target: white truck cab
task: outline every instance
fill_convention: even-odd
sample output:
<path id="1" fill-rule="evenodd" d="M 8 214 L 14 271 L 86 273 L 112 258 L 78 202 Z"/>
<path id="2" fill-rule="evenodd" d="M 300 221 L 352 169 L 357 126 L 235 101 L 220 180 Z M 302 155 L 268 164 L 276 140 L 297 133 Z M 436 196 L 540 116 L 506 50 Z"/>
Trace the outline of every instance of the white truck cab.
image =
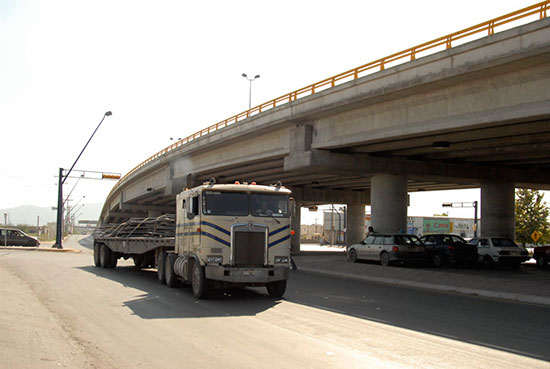
<path id="1" fill-rule="evenodd" d="M 168 272 L 173 268 L 175 274 L 191 284 L 195 296 L 199 298 L 206 297 L 208 288 L 218 285 L 235 284 L 254 286 L 265 286 L 271 296 L 282 296 L 285 291 L 290 268 L 290 205 L 289 198 L 291 191 L 281 186 L 266 186 L 253 184 L 226 184 L 204 183 L 206 184 L 182 192 L 177 197 L 175 251 L 166 256 L 171 259 L 165 267 Z"/>

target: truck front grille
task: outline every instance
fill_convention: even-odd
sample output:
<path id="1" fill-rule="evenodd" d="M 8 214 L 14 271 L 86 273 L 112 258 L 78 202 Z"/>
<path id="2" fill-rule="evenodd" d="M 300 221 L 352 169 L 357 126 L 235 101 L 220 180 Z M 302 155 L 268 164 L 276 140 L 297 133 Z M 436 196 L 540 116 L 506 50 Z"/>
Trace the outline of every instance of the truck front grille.
<path id="1" fill-rule="evenodd" d="M 262 266 L 265 264 L 266 242 L 266 229 L 264 228 L 253 229 L 249 230 L 248 228 L 241 227 L 233 229 L 232 245 L 233 265 L 238 266 Z"/>

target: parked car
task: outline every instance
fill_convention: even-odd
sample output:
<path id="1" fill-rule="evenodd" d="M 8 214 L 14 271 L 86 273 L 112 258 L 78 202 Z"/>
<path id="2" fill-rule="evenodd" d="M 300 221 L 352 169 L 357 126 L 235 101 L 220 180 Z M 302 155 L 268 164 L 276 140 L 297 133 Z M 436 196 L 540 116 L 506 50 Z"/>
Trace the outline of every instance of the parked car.
<path id="1" fill-rule="evenodd" d="M 449 264 L 456 265 L 461 264 L 472 265 L 477 262 L 479 256 L 477 252 L 477 246 L 468 244 L 461 236 L 449 234 L 433 234 L 431 235 L 426 235 L 420 238 L 424 245 L 433 264 L 437 267 L 441 267 L 445 264 Z"/>
<path id="2" fill-rule="evenodd" d="M 490 267 L 496 263 L 509 265 L 515 268 L 519 268 L 521 263 L 530 259 L 528 252 L 524 247 L 519 246 L 510 239 L 502 237 L 482 237 L 478 238 L 474 238 L 467 243 L 477 246 L 479 257 L 479 261 Z"/>
<path id="3" fill-rule="evenodd" d="M 538 246 L 533 249 L 533 257 L 536 261 L 537 262 L 537 266 L 542 267 L 543 267 L 547 266 L 550 260 L 550 246 Z"/>
<path id="4" fill-rule="evenodd" d="M 41 243 L 37 239 L 26 234 L 22 231 L 18 229 L 4 228 L 0 230 L 0 245 L 4 246 L 6 241 L 8 246 L 37 246 Z"/>
<path id="5" fill-rule="evenodd" d="M 354 244 L 347 247 L 348 261 L 355 262 L 360 259 L 369 260 L 380 261 L 381 265 L 387 266 L 394 262 L 423 263 L 427 261 L 428 257 L 425 247 L 416 235 L 405 234 L 371 234 L 358 244 Z"/>

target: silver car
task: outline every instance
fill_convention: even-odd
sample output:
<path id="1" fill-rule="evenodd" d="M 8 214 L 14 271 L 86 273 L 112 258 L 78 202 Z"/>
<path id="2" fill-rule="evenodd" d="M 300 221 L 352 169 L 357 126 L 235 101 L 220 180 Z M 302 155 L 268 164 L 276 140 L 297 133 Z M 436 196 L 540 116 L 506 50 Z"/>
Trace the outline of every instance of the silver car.
<path id="1" fill-rule="evenodd" d="M 425 247 L 417 236 L 408 234 L 381 234 L 377 233 L 368 235 L 365 239 L 358 244 L 354 244 L 347 247 L 347 255 L 349 261 L 354 262 L 361 259 L 368 260 L 380 261 L 381 265 L 387 266 L 393 263 L 425 263 L 429 259 Z"/>

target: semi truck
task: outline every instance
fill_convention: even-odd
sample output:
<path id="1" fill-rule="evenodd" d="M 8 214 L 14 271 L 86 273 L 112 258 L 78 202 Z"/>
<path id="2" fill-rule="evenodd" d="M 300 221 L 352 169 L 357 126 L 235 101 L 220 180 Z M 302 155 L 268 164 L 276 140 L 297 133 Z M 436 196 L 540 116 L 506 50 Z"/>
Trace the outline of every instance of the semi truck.
<path id="1" fill-rule="evenodd" d="M 185 190 L 176 196 L 176 214 L 166 214 L 158 217 L 141 219 L 131 219 L 126 222 L 98 227 L 94 233 L 94 263 L 97 267 L 116 268 L 118 259 L 132 259 L 137 268 L 157 268 L 158 281 L 172 288 L 184 284 L 191 285 L 193 295 L 199 299 L 207 298 L 211 290 L 237 286 L 266 287 L 268 295 L 280 298 L 285 292 L 291 264 L 290 245 L 291 229 L 290 216 L 291 210 L 290 191 L 279 183 L 275 185 L 259 185 L 253 183 L 216 184 L 213 179 L 202 185 Z"/>

